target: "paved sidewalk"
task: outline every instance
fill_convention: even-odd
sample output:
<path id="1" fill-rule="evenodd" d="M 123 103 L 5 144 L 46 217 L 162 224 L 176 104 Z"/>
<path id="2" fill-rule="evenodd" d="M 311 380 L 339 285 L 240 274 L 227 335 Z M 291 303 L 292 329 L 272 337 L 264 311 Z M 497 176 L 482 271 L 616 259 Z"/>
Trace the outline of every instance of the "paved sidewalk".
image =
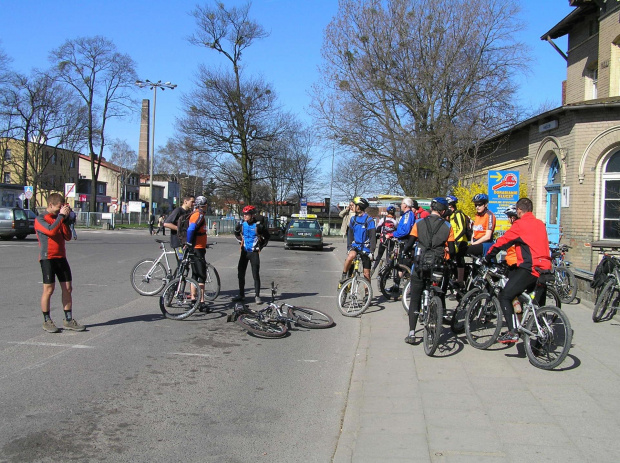
<path id="1" fill-rule="evenodd" d="M 456 337 L 445 326 L 440 346 L 434 357 L 426 357 L 422 344 L 413 347 L 403 342 L 409 328 L 407 318 L 400 301 L 385 302 L 374 281 L 375 296 L 373 304 L 361 318 L 360 337 L 342 430 L 333 462 L 369 462 L 536 461 L 614 462 L 620 459 L 620 401 L 618 390 L 620 383 L 620 314 L 610 322 L 595 325 L 591 320 L 592 306 L 572 304 L 564 307 L 574 330 L 573 347 L 558 371 L 543 371 L 529 364 L 521 343 L 508 348 L 498 344 L 485 352 L 468 346 L 465 334 Z"/>

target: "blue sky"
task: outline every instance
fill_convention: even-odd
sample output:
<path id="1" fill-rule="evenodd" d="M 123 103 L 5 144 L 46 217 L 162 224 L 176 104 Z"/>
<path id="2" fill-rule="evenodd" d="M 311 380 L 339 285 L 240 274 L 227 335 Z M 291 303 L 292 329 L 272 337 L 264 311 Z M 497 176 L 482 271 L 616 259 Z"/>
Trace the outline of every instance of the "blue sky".
<path id="1" fill-rule="evenodd" d="M 191 90 L 199 63 L 214 64 L 223 62 L 216 52 L 192 45 L 186 39 L 195 29 L 194 19 L 188 14 L 198 2 L 179 0 L 78 0 L 0 0 L 4 20 L 0 32 L 0 47 L 13 59 L 12 68 L 26 74 L 33 68 L 49 67 L 48 53 L 66 40 L 82 36 L 102 35 L 112 40 L 121 52 L 129 54 L 136 62 L 140 79 L 171 81 L 179 86 L 173 91 L 158 92 L 156 121 L 155 146 L 163 145 L 173 134 L 175 118 L 181 117 L 180 95 Z M 283 108 L 299 115 L 300 119 L 311 122 L 306 110 L 310 102 L 309 88 L 318 78 L 317 68 L 321 61 L 320 51 L 325 27 L 337 11 L 338 0 L 253 0 L 251 16 L 271 33 L 269 37 L 258 42 L 247 50 L 244 59 L 248 72 L 259 75 L 273 84 Z M 532 72 L 521 80 L 520 103 L 536 108 L 545 103 L 554 107 L 559 106 L 561 99 L 561 83 L 566 77 L 566 63 L 549 44 L 540 40 L 540 36 L 548 30 L 571 11 L 567 0 L 521 0 L 522 19 L 527 26 L 519 38 L 530 46 L 533 55 Z M 112 124 L 107 137 L 125 139 L 137 152 L 139 133 L 139 119 L 137 115 L 132 119 Z M 152 91 L 137 89 L 136 98 L 152 98 Z M 226 5 L 238 5 L 244 2 L 224 0 Z M 566 41 L 558 40 L 558 45 L 566 52 Z"/>

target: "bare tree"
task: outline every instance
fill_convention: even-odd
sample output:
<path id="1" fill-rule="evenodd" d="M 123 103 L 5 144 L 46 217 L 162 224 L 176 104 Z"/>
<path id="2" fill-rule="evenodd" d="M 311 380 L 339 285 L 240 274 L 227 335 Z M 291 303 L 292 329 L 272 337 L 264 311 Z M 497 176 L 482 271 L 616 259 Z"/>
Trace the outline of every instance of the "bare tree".
<path id="1" fill-rule="evenodd" d="M 96 211 L 96 187 L 106 141 L 106 124 L 110 119 L 123 117 L 134 111 L 137 103 L 131 96 L 136 78 L 135 63 L 128 55 L 119 53 L 113 42 L 101 36 L 83 37 L 68 41 L 50 53 L 50 60 L 54 65 L 58 78 L 68 86 L 82 100 L 87 112 L 87 144 L 91 170 L 91 184 L 90 211 Z"/>
<path id="2" fill-rule="evenodd" d="M 130 175 L 134 172 L 136 172 L 138 161 L 138 155 L 129 145 L 126 140 L 114 139 L 109 143 L 108 147 L 111 154 L 110 157 L 110 162 L 119 167 L 117 177 L 122 188 L 121 197 L 123 202 L 127 201 L 126 195 L 126 190 Z"/>
<path id="3" fill-rule="evenodd" d="M 514 93 L 517 89 L 513 77 L 526 63 L 524 47 L 514 39 L 521 26 L 516 19 L 518 7 L 508 0 L 340 0 L 338 13 L 326 30 L 323 49 L 322 82 L 314 88 L 313 108 L 317 121 L 330 136 L 342 145 L 381 161 L 379 165 L 397 178 L 399 184 L 408 194 L 424 196 L 443 194 L 473 142 L 497 133 L 515 121 Z"/>
<path id="4" fill-rule="evenodd" d="M 8 83 L 0 92 L 0 112 L 8 122 L 6 128 L 6 135 L 15 139 L 20 146 L 21 156 L 13 158 L 14 168 L 21 171 L 21 182 L 25 185 L 32 185 L 34 192 L 33 198 L 36 206 L 36 199 L 40 189 L 52 191 L 62 191 L 64 183 L 68 181 L 69 171 L 74 156 L 72 152 L 83 146 L 86 120 L 83 109 L 73 95 L 56 82 L 49 74 L 33 71 L 31 76 L 15 73 L 9 75 Z M 52 161 L 60 166 L 60 178 L 45 170 Z"/>
<path id="5" fill-rule="evenodd" d="M 227 9 L 224 4 L 219 2 L 212 6 L 198 7 L 191 13 L 197 20 L 198 30 L 190 39 L 191 43 L 214 50 L 227 60 L 230 65 L 230 71 L 214 70 L 201 66 L 196 89 L 184 98 L 186 116 L 180 121 L 180 131 L 192 138 L 197 150 L 211 156 L 211 162 L 223 172 L 231 184 L 236 181 L 245 203 L 252 203 L 253 185 L 256 179 L 256 161 L 265 153 L 261 148 L 265 142 L 272 141 L 279 131 L 282 120 L 278 112 L 275 93 L 262 79 L 246 77 L 242 71 L 241 60 L 243 52 L 257 40 L 268 36 L 263 28 L 249 17 L 250 3 L 238 8 L 234 7 Z M 229 161 L 231 157 L 240 167 L 240 178 L 231 177 Z"/>

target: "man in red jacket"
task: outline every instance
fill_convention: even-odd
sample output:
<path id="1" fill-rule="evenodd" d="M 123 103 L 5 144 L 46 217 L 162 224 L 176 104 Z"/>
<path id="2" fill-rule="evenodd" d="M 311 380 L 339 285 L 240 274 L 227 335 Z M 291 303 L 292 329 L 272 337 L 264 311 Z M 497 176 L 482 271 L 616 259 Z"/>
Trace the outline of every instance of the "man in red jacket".
<path id="1" fill-rule="evenodd" d="M 498 338 L 498 342 L 506 344 L 516 343 L 519 337 L 515 330 L 515 325 L 513 314 L 512 300 L 525 290 L 535 285 L 541 270 L 548 270 L 552 269 L 549 247 L 549 243 L 545 224 L 532 214 L 533 206 L 532 201 L 527 198 L 521 198 L 516 204 L 516 212 L 519 220 L 515 221 L 509 230 L 493 244 L 486 255 L 488 261 L 501 250 L 506 250 L 514 245 L 516 253 L 517 267 L 512 273 L 506 285 L 500 292 L 498 297 L 509 331 Z"/>
<path id="2" fill-rule="evenodd" d="M 55 280 L 58 278 L 62 293 L 62 301 L 65 318 L 63 325 L 64 329 L 79 331 L 84 331 L 85 327 L 72 318 L 72 279 L 71 270 L 66 258 L 65 241 L 71 240 L 72 234 L 69 226 L 66 221 L 71 211 L 70 205 L 64 203 L 64 199 L 59 193 L 52 193 L 48 198 L 47 214 L 39 215 L 35 220 L 35 231 L 39 242 L 40 252 L 39 258 L 43 277 L 43 291 L 40 304 L 44 319 L 43 329 L 54 334 L 60 331 L 50 317 L 50 301 L 55 288 Z"/>

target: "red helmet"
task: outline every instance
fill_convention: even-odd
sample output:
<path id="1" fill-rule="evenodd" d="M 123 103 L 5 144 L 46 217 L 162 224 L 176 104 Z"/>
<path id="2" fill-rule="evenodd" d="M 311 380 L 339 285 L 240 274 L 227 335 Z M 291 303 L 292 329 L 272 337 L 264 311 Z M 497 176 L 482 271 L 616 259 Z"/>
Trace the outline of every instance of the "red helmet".
<path id="1" fill-rule="evenodd" d="M 256 209 L 254 206 L 250 205 L 245 207 L 244 207 L 242 211 L 243 214 L 255 214 L 256 210 Z"/>

